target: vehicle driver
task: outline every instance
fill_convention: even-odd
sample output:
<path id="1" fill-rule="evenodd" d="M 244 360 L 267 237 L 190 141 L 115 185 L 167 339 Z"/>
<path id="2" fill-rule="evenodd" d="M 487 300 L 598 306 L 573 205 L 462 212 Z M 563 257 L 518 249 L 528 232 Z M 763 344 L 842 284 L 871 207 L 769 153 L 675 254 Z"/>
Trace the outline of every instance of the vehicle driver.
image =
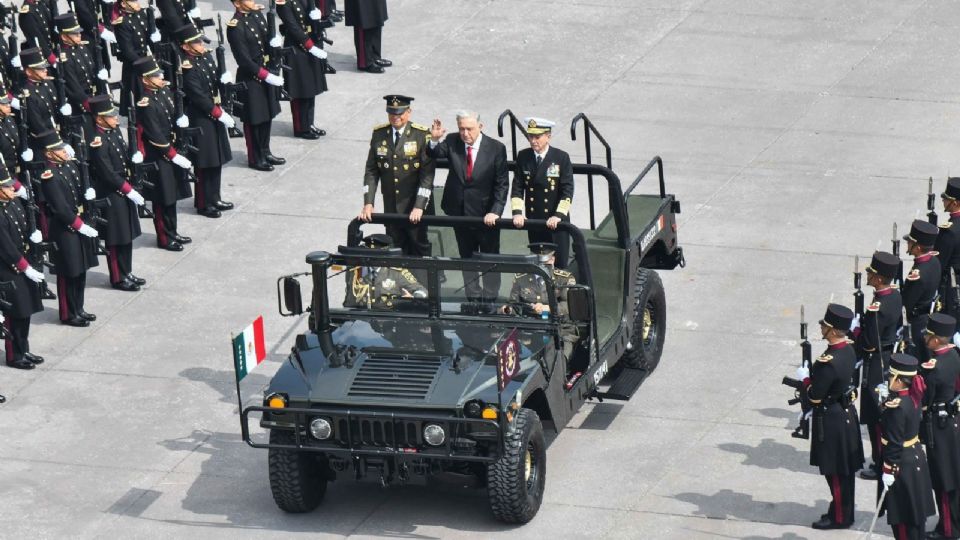
<path id="1" fill-rule="evenodd" d="M 428 296 L 426 288 L 418 282 L 414 275 L 408 269 L 395 267 L 358 267 L 352 269 L 349 274 L 345 307 L 363 307 L 379 309 L 393 309 L 398 298 L 417 299 L 424 299 Z M 363 243 L 366 247 L 374 249 L 389 249 L 394 245 L 390 236 L 386 234 L 373 234 L 363 238 Z"/>

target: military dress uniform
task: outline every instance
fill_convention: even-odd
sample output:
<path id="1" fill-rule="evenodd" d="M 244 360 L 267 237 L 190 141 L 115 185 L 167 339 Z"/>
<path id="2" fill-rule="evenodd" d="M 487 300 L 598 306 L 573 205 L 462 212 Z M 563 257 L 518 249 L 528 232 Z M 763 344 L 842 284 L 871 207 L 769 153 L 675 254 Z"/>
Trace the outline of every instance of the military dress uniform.
<path id="1" fill-rule="evenodd" d="M 60 118 L 60 105 L 53 79 L 34 79 L 27 76 L 24 80 L 24 85 L 20 93 L 21 99 L 27 106 L 26 120 L 29 131 L 32 136 L 50 130 L 59 130 L 60 126 L 54 123 L 54 118 Z M 24 67 L 37 68 L 49 68 L 48 62 L 43 58 L 39 49 L 35 48 L 23 49 L 20 53 L 21 63 Z M 30 144 L 34 152 L 35 159 L 39 159 L 45 151 L 36 138 Z"/>
<path id="2" fill-rule="evenodd" d="M 143 96 L 137 101 L 137 126 L 139 137 L 138 146 L 143 156 L 143 163 L 155 163 L 157 167 L 153 179 L 154 187 L 149 190 L 149 197 L 152 203 L 158 247 L 179 252 L 183 249 L 182 244 L 190 242 L 189 237 L 178 235 L 177 201 L 191 196 L 190 184 L 184 172 L 171 161 L 179 154 L 173 143 L 173 137 L 175 122 L 175 109 L 174 100 L 168 87 L 163 87 L 157 90 L 143 88 Z M 159 72 L 159 68 L 152 57 L 146 57 L 134 63 L 141 76 L 150 76 Z"/>
<path id="3" fill-rule="evenodd" d="M 270 73 L 266 67 L 269 57 L 268 39 L 269 34 L 265 17 L 260 11 L 244 12 L 236 11 L 233 17 L 227 24 L 227 36 L 234 57 L 238 65 L 236 79 L 237 83 L 245 83 L 245 89 L 238 91 L 238 99 L 243 105 L 239 115 L 243 123 L 249 165 L 259 170 L 273 170 L 272 165 L 284 164 L 284 159 L 273 156 L 270 150 L 270 133 L 273 119 L 280 112 L 279 97 L 279 89 L 265 82 Z"/>
<path id="4" fill-rule="evenodd" d="M 530 148 L 524 149 L 517 153 L 515 174 L 511 190 L 511 207 L 513 215 L 525 214 L 526 218 L 544 220 L 554 217 L 560 218 L 564 222 L 570 222 L 569 214 L 574 192 L 574 180 L 571 160 L 567 153 L 550 145 L 544 155 L 538 155 Z M 537 231 L 529 230 L 528 237 L 530 242 L 548 242 L 557 244 L 556 265 L 561 268 L 566 268 L 568 264 L 570 242 L 568 233 L 559 231 Z M 527 134 L 536 134 L 549 133 L 555 123 L 530 117 L 527 122 Z"/>
<path id="5" fill-rule="evenodd" d="M 808 379 L 804 381 L 804 390 L 813 408 L 812 421 L 810 464 L 819 468 L 829 487 L 832 497 L 828 510 L 813 526 L 819 529 L 850 527 L 854 521 L 855 474 L 862 466 L 864 459 L 859 427 L 851 420 L 850 407 L 850 384 L 856 361 L 856 354 L 853 347 L 845 340 L 831 345 L 812 363 Z M 849 329 L 854 314 L 848 308 L 835 304 L 830 304 L 821 323 L 833 328 Z"/>
<path id="6" fill-rule="evenodd" d="M 86 225 L 84 217 L 85 191 L 81 175 L 75 162 L 69 161 L 61 163 L 47 161 L 47 168 L 41 175 L 42 188 L 48 213 L 50 238 L 57 246 L 54 259 L 59 301 L 59 314 L 61 322 L 75 326 L 87 326 L 93 316 L 84 311 L 84 293 L 87 269 L 98 266 L 95 239 L 80 233 L 81 228 Z M 42 133 L 38 138 L 45 149 L 61 148 L 63 143 L 53 130 Z"/>
<path id="7" fill-rule="evenodd" d="M 196 4 L 196 0 L 157 0 L 156 4 L 159 9 L 161 17 L 157 19 L 156 23 L 165 41 L 172 41 L 176 40 L 176 30 L 186 24 L 193 22 L 190 13 L 193 13 L 196 18 L 200 16 L 199 10 Z"/>
<path id="8" fill-rule="evenodd" d="M 120 128 L 108 129 L 98 125 L 90 144 L 91 173 L 97 193 L 110 201 L 110 206 L 104 211 L 107 224 L 100 229 L 107 251 L 108 272 L 111 285 L 117 289 L 136 292 L 144 281 L 132 273 L 132 241 L 142 234 L 136 205 L 129 196 L 134 190 L 128 180 L 133 165 L 127 151 L 128 147 Z M 91 112 L 98 115 L 117 115 L 117 110 L 107 94 L 90 99 Z"/>
<path id="9" fill-rule="evenodd" d="M 960 378 L 960 355 L 952 343 L 931 351 L 930 360 L 921 364 L 921 371 L 926 387 L 922 403 L 922 418 L 920 437 L 925 446 L 929 464 L 931 482 L 936 496 L 939 518 L 934 534 L 944 538 L 960 538 L 960 425 L 957 418 L 957 404 L 953 402 L 957 394 L 957 383 Z M 956 330 L 956 320 L 951 316 L 937 313 L 930 316 L 929 322 L 924 333 L 950 339 Z"/>
<path id="10" fill-rule="evenodd" d="M 881 418 L 883 473 L 893 475 L 895 479 L 885 498 L 881 513 L 885 512 L 897 540 L 919 540 L 924 538 L 924 530 L 927 517 L 935 513 L 927 461 L 919 438 L 921 414 L 919 401 L 923 396 L 913 396 L 910 388 L 891 393 L 883 402 Z M 907 354 L 894 354 L 891 359 L 890 374 L 897 377 L 912 377 L 917 375 L 917 359 Z"/>
<path id="11" fill-rule="evenodd" d="M 3 293 L 3 300 L 10 304 L 4 311 L 4 324 L 9 334 L 5 342 L 5 357 L 7 365 L 22 369 L 32 369 L 35 365 L 43 362 L 43 358 L 30 353 L 29 336 L 31 316 L 43 310 L 39 285 L 24 274 L 31 266 L 25 256 L 31 249 L 29 238 L 32 232 L 25 210 L 18 199 L 6 202 L 0 201 L 0 282 L 12 282 L 14 286 L 12 290 Z M 0 185 L 11 185 L 12 181 L 1 163 L 0 174 L 5 179 L 0 181 Z"/>
<path id="12" fill-rule="evenodd" d="M 388 67 L 392 63 L 383 59 L 381 51 L 382 41 L 382 29 L 388 17 L 386 0 L 345 0 L 345 25 L 354 28 L 354 40 L 356 51 L 358 69 L 376 73 L 383 73 L 383 67 Z"/>
<path id="13" fill-rule="evenodd" d="M 24 0 L 18 13 L 18 22 L 26 42 L 32 47 L 39 47 L 44 58 L 53 65 L 57 60 L 52 43 L 53 33 L 52 35 L 54 17 L 58 14 L 57 2 L 53 0 Z"/>
<path id="14" fill-rule="evenodd" d="M 72 113 L 77 116 L 83 131 L 83 141 L 88 142 L 93 138 L 93 120 L 89 112 L 89 99 L 97 94 L 97 84 L 98 70 L 90 49 L 84 41 L 79 45 L 62 44 L 60 51 L 60 61 L 57 69 L 62 70 L 67 101 L 71 105 Z M 80 26 L 74 14 L 68 13 L 57 17 L 56 22 L 61 34 L 80 32 Z"/>
<path id="15" fill-rule="evenodd" d="M 905 279 L 901 288 L 902 299 L 907 321 L 910 325 L 915 352 L 910 353 L 922 361 L 930 357 L 923 343 L 923 333 L 932 308 L 937 298 L 941 275 L 940 263 L 936 251 L 929 251 L 914 258 L 913 264 Z M 910 234 L 906 235 L 904 239 L 929 248 L 935 243 L 938 231 L 936 226 L 922 220 L 915 220 L 912 225 Z"/>
<path id="16" fill-rule="evenodd" d="M 949 219 L 945 222 L 940 224 L 937 238 L 933 249 L 938 253 L 941 269 L 941 311 L 957 318 L 960 313 L 960 306 L 954 305 L 954 295 L 950 292 L 951 275 L 957 276 L 957 281 L 960 282 L 960 231 L 960 211 L 949 213 Z M 944 202 L 960 200 L 960 177 L 950 177 L 945 188 L 940 197 Z"/>
<path id="17" fill-rule="evenodd" d="M 200 213 L 209 217 L 219 217 L 222 210 L 233 209 L 233 204 L 222 200 L 221 191 L 222 166 L 232 158 L 227 127 L 219 120 L 225 113 L 221 107 L 221 97 L 219 93 L 219 74 L 216 61 L 210 51 L 198 56 L 191 55 L 182 61 L 184 100 L 184 110 L 192 126 L 201 128 L 203 136 L 198 138 L 196 155 L 192 157 L 195 168 L 196 186 L 194 205 Z M 193 24 L 186 24 L 175 31 L 178 42 L 183 43 L 200 40 L 202 35 Z"/>
<path id="18" fill-rule="evenodd" d="M 878 471 L 880 460 L 880 439 L 879 430 L 880 410 L 877 386 L 884 381 L 884 374 L 889 364 L 889 359 L 897 342 L 897 336 L 901 326 L 903 302 L 900 292 L 892 287 L 876 290 L 871 303 L 867 308 L 856 337 L 857 354 L 864 364 L 860 393 L 860 423 L 866 426 L 871 443 L 871 451 L 874 467 L 871 471 L 865 471 L 864 475 L 872 479 Z M 887 252 L 876 252 L 867 271 L 892 279 L 899 269 L 899 258 Z"/>
<path id="19" fill-rule="evenodd" d="M 315 97 L 328 89 L 325 72 L 326 61 L 313 56 L 309 51 L 315 47 L 321 47 L 311 39 L 312 25 L 320 23 L 309 18 L 310 11 L 316 8 L 312 0 L 277 0 L 277 12 L 283 23 L 281 30 L 284 36 L 284 46 L 290 50 L 286 57 L 286 62 L 291 68 L 285 78 L 285 85 L 291 99 L 290 104 L 293 122 L 294 136 L 302 138 L 315 139 L 325 132 L 314 127 Z"/>
<path id="20" fill-rule="evenodd" d="M 137 99 L 141 91 L 137 71 L 132 64 L 141 58 L 152 54 L 149 27 L 146 9 L 141 9 L 135 12 L 127 11 L 120 7 L 122 2 L 116 1 L 112 12 L 111 25 L 114 29 L 116 36 L 119 58 L 122 63 L 120 106 L 120 115 L 128 116 L 128 107 L 132 105 L 130 101 L 131 91 Z"/>

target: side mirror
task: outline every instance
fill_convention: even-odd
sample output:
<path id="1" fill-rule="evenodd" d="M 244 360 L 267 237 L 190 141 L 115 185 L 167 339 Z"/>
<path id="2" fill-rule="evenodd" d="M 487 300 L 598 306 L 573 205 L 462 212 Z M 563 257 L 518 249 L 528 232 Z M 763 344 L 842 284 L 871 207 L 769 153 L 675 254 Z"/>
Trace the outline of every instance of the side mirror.
<path id="1" fill-rule="evenodd" d="M 590 291 L 588 287 L 581 285 L 572 285 L 567 290 L 567 305 L 570 320 L 574 322 L 590 322 Z"/>
<path id="2" fill-rule="evenodd" d="M 303 313 L 301 289 L 299 282 L 295 277 L 288 276 L 282 278 L 283 305 L 287 313 L 281 311 L 281 315 L 288 316 L 299 315 Z"/>

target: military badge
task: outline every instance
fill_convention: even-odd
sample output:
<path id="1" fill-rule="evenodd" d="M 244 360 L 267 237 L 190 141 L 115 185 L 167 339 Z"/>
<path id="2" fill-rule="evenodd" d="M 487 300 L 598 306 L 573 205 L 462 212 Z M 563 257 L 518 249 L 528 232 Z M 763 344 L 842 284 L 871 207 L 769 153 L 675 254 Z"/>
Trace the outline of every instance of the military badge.
<path id="1" fill-rule="evenodd" d="M 406 141 L 403 146 L 404 155 L 409 157 L 417 155 L 418 147 L 418 143 L 415 141 Z"/>
<path id="2" fill-rule="evenodd" d="M 383 289 L 388 290 L 392 290 L 396 285 L 396 281 L 388 278 L 381 283 Z"/>
<path id="3" fill-rule="evenodd" d="M 554 163 L 549 166 L 546 175 L 548 177 L 559 177 L 560 173 L 558 164 Z"/>
<path id="4" fill-rule="evenodd" d="M 379 146 L 376 151 L 378 157 L 386 157 L 388 153 L 388 148 L 385 146 Z"/>

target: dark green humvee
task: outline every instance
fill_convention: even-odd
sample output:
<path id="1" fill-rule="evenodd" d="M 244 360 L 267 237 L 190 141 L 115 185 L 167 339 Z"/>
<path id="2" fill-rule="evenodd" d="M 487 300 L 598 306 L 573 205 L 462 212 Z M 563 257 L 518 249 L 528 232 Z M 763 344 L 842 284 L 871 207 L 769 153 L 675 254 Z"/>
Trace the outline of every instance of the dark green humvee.
<path id="1" fill-rule="evenodd" d="M 510 219 L 500 219 L 501 255 L 484 254 L 470 259 L 456 258 L 452 226 L 483 226 L 479 217 L 424 216 L 434 248 L 434 257 L 406 257 L 398 251 L 360 248 L 361 222 L 354 221 L 349 227 L 347 244 L 334 253 L 312 252 L 305 258 L 311 272 L 281 277 L 277 283 L 286 316 L 303 313 L 298 277 L 311 274 L 313 288 L 308 331 L 297 336 L 293 350 L 270 383 L 261 406 L 245 407 L 241 413 L 243 439 L 253 447 L 269 449 L 269 475 L 275 502 L 286 512 L 308 512 L 319 504 L 330 481 L 347 472 L 358 479 L 372 477 L 384 484 L 445 473 L 475 475 L 487 488 L 494 516 L 505 522 L 528 522 L 538 512 L 545 485 L 546 449 L 541 421 L 560 431 L 588 398 L 629 399 L 658 363 L 664 341 L 666 309 L 664 291 L 655 269 L 672 269 L 685 263 L 675 229 L 679 203 L 665 189 L 661 159 L 655 157 L 625 191 L 609 166 L 574 164 L 575 175 L 590 180 L 591 228 L 562 224 L 571 236 L 572 250 L 569 268 L 578 282 L 566 289 L 568 320 L 500 307 L 510 304 L 511 284 L 516 274 L 536 274 L 549 283 L 553 274 L 526 250 L 526 229 L 543 230 L 545 221 L 528 219 L 524 230 L 516 230 Z M 385 268 L 415 276 L 422 289 L 415 295 L 402 284 L 387 284 L 399 293 L 385 301 L 371 302 L 362 276 Z M 500 296 L 495 299 L 468 298 L 464 291 L 470 281 L 500 275 Z M 609 209 L 598 225 L 594 225 L 592 176 L 605 178 Z M 563 358 L 560 337 L 563 325 L 575 326 L 579 338 L 570 359 Z M 641 195 L 632 193 L 654 166 L 659 170 L 659 193 Z M 260 426 L 269 431 L 269 442 L 252 437 L 248 426 L 251 413 L 260 416 Z M 405 222 L 407 216 L 378 214 L 372 223 Z M 557 313 L 557 298 L 551 286 L 547 290 L 550 313 Z M 588 128 L 605 143 L 587 119 L 580 115 Z"/>

